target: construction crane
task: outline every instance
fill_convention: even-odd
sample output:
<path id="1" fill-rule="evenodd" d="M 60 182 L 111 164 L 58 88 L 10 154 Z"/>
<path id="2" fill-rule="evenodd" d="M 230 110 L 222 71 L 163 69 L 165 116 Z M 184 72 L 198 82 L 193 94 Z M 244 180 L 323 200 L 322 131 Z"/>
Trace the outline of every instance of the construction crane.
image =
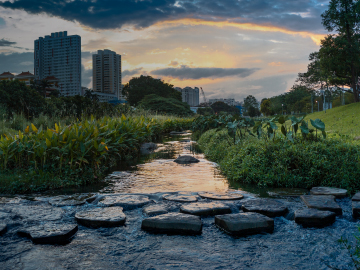
<path id="1" fill-rule="evenodd" d="M 201 94 L 203 98 L 205 106 L 206 105 L 207 106 L 208 105 L 204 91 L 203 91 L 202 87 L 200 87 L 201 91 Z"/>

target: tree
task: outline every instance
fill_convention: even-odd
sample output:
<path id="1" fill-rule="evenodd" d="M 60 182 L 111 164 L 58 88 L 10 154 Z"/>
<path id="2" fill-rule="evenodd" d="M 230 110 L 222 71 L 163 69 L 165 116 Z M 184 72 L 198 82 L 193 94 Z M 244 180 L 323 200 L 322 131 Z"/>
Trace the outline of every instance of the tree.
<path id="1" fill-rule="evenodd" d="M 260 116 L 261 114 L 258 108 L 256 108 L 252 106 L 250 106 L 248 110 L 248 115 L 251 117 Z"/>
<path id="2" fill-rule="evenodd" d="M 233 106 L 229 106 L 229 105 L 223 102 L 219 101 L 217 101 L 211 105 L 211 107 L 215 113 L 225 112 L 233 114 L 240 114 L 240 110 Z"/>
<path id="3" fill-rule="evenodd" d="M 145 96 L 149 95 L 154 94 L 160 97 L 178 99 L 176 100 L 182 101 L 182 95 L 180 91 L 175 90 L 171 84 L 165 83 L 159 79 L 156 79 L 150 76 L 145 76 L 141 75 L 140 77 L 135 77 L 130 80 L 129 83 L 124 86 L 123 90 L 123 94 L 127 97 L 127 100 L 131 106 L 136 106 Z"/>
<path id="4" fill-rule="evenodd" d="M 266 116 L 271 115 L 271 103 L 269 99 L 264 99 L 261 103 L 261 113 L 262 113 Z"/>
<path id="5" fill-rule="evenodd" d="M 244 99 L 244 102 L 243 107 L 244 107 L 246 111 L 248 111 L 250 107 L 258 108 L 258 102 L 254 96 L 250 95 L 248 96 Z"/>
<path id="6" fill-rule="evenodd" d="M 329 32 L 337 31 L 338 35 L 335 39 L 336 48 L 343 51 L 341 53 L 345 65 L 349 67 L 350 78 L 355 102 L 359 102 L 359 96 L 357 86 L 359 67 L 360 50 L 359 41 L 360 19 L 359 13 L 360 11 L 360 2 L 356 0 L 330 0 L 329 9 L 322 14 L 322 23 Z"/>

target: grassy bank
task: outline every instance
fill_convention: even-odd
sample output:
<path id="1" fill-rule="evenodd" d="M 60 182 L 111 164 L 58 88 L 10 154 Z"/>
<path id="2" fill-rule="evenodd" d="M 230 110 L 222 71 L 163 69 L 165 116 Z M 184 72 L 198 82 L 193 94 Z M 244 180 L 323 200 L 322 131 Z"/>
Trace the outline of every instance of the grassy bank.
<path id="1" fill-rule="evenodd" d="M 247 184 L 252 184 L 262 187 L 280 187 L 303 188 L 310 188 L 314 186 L 328 186 L 345 188 L 352 192 L 360 190 L 360 146 L 352 140 L 348 140 L 336 138 L 320 139 L 312 141 L 297 139 L 292 143 L 283 139 L 272 141 L 259 140 L 253 137 L 248 137 L 240 143 L 236 144 L 229 144 L 229 138 L 226 130 L 221 131 L 209 130 L 201 136 L 199 143 L 205 154 L 210 159 L 218 163 L 222 172 L 230 180 L 241 182 Z"/>
<path id="2" fill-rule="evenodd" d="M 138 155 L 141 144 L 159 137 L 162 133 L 187 129 L 191 126 L 192 119 L 156 116 L 152 117 L 137 116 L 127 117 L 123 116 L 115 118 L 104 117 L 97 120 L 93 118 L 74 122 L 70 124 L 55 123 L 54 127 L 50 128 L 49 124 L 38 126 L 31 124 L 15 134 L 14 128 L 0 136 L 0 193 L 23 193 L 70 186 L 78 186 L 100 181 L 112 166 L 122 160 L 132 159 Z"/>

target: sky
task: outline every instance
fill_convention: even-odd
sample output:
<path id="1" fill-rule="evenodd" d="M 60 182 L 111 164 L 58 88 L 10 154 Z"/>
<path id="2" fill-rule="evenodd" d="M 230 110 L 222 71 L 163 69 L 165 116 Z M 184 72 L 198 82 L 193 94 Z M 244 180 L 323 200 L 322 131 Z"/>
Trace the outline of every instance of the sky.
<path id="1" fill-rule="evenodd" d="M 253 95 L 259 100 L 281 94 L 289 90 L 294 84 L 298 73 L 307 71 L 309 53 L 319 50 L 319 42 L 327 33 L 321 23 L 321 15 L 327 8 L 329 1 L 315 0 L 122 0 L 0 0 L 0 73 L 7 71 L 18 73 L 25 71 L 33 72 L 33 54 L 34 40 L 54 32 L 68 31 L 68 35 L 80 35 L 82 40 L 82 85 L 92 88 L 92 54 L 98 50 L 109 49 L 122 55 L 122 67 L 123 83 L 127 83 L 133 76 L 148 75 L 159 78 L 177 87 L 202 87 L 207 98 L 234 98 L 241 102 L 247 95 Z"/>

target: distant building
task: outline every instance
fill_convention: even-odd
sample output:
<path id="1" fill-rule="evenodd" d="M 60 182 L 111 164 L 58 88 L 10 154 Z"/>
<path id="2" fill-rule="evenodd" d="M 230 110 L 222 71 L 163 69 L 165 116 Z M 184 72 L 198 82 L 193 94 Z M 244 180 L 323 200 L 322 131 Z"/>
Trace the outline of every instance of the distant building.
<path id="1" fill-rule="evenodd" d="M 188 104 L 192 107 L 198 106 L 199 104 L 199 88 L 197 87 L 194 88 L 188 87 L 183 88 L 175 87 L 176 90 L 182 93 L 182 101 L 187 103 Z"/>
<path id="2" fill-rule="evenodd" d="M 60 93 L 65 96 L 69 96 L 80 95 L 81 91 L 81 37 L 77 35 L 67 36 L 67 31 L 53 33 L 44 37 L 39 37 L 39 39 L 34 41 L 34 68 L 36 80 L 42 80 L 49 76 L 55 76 L 59 81 L 59 85 Z"/>
<path id="3" fill-rule="evenodd" d="M 98 50 L 98 53 L 93 55 L 93 90 L 99 97 L 99 101 L 107 101 L 115 99 L 122 99 L 122 91 L 121 60 L 121 55 L 117 54 L 113 51 L 109 50 Z"/>
<path id="4" fill-rule="evenodd" d="M 2 72 L 4 73 L 0 74 L 0 81 L 3 80 L 13 80 L 15 76 L 15 75 L 9 72 Z"/>
<path id="5" fill-rule="evenodd" d="M 209 99 L 209 101 L 210 105 L 216 102 L 223 102 L 230 106 L 242 106 L 242 103 L 237 101 L 234 100 L 236 99 Z"/>
<path id="6" fill-rule="evenodd" d="M 28 87 L 32 83 L 30 82 L 35 80 L 35 78 L 34 74 L 33 74 L 29 72 L 23 72 L 15 76 L 15 79 L 19 79 L 17 80 L 24 82 Z"/>

